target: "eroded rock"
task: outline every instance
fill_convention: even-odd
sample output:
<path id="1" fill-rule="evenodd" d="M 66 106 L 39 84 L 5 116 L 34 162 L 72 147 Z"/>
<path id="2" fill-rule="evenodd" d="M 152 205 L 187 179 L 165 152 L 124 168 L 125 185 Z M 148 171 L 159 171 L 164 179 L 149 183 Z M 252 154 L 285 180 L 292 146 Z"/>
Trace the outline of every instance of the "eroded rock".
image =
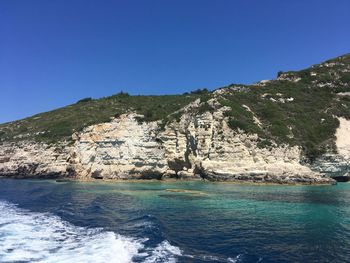
<path id="1" fill-rule="evenodd" d="M 251 135 L 238 131 L 231 130 L 224 115 L 227 107 L 217 108 L 213 113 L 207 112 L 199 115 L 188 109 L 200 105 L 197 101 L 185 108 L 179 121 L 175 120 L 167 124 L 163 131 L 158 122 L 138 123 L 136 113 L 123 114 L 110 122 L 87 127 L 82 132 L 73 134 L 75 142 L 71 145 L 64 143 L 54 146 L 35 143 L 5 144 L 0 147 L 0 174 L 7 176 L 36 177 L 72 177 L 80 179 L 159 179 L 174 178 L 187 180 L 202 179 L 214 181 L 238 181 L 280 183 L 333 183 L 332 179 L 326 178 L 308 168 L 300 164 L 301 152 L 299 148 L 285 145 L 268 148 L 261 148 L 257 146 L 258 139 L 257 135 Z M 214 107 L 219 107 L 215 101 L 208 101 Z"/>

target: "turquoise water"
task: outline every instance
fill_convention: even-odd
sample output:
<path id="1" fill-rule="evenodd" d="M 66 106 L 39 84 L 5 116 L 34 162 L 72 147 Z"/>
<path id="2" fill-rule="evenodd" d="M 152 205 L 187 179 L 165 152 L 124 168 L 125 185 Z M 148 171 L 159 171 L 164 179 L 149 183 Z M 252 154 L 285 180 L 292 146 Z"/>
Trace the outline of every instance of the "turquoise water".
<path id="1" fill-rule="evenodd" d="M 60 183 L 53 181 L 25 180 L 5 180 L 0 180 L 0 262 L 302 262 L 350 262 L 350 183 L 345 183 L 334 186 L 256 186 L 221 183 L 195 182 L 95 183 Z"/>

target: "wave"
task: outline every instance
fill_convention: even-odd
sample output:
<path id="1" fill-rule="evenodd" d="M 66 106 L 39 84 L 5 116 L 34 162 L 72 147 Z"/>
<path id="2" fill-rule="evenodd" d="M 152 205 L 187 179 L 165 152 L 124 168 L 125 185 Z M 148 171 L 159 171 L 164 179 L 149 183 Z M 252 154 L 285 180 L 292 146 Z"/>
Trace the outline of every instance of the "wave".
<path id="1" fill-rule="evenodd" d="M 86 263 L 113 262 L 123 263 L 136 262 L 143 262 L 147 263 L 154 262 L 176 262 L 176 257 L 181 255 L 181 250 L 177 247 L 173 246 L 166 240 L 160 243 L 154 248 L 147 248 L 144 244 L 148 239 L 138 239 L 130 237 L 126 237 L 100 228 L 93 228 L 79 227 L 71 224 L 63 220 L 59 217 L 48 213 L 40 213 L 18 208 L 16 205 L 6 202 L 0 201 L 0 209 L 1 213 L 0 222 L 0 262 L 40 262 L 44 263 L 69 262 L 82 262 Z"/>

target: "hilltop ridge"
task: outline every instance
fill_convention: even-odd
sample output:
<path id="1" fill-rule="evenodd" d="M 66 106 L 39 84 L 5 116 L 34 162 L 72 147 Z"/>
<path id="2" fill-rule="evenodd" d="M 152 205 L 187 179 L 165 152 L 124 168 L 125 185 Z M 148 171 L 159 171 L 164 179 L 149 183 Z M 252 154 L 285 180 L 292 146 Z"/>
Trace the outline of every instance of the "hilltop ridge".
<path id="1" fill-rule="evenodd" d="M 99 99 L 85 98 L 74 104 L 48 112 L 38 114 L 28 118 L 0 125 L 0 142 L 29 140 L 40 142 L 53 143 L 64 140 L 70 140 L 73 133 L 91 125 L 110 121 L 114 117 L 129 112 L 135 112 L 141 115 L 140 121 L 160 121 L 164 125 L 178 116 L 182 108 L 199 98 L 201 103 L 197 111 L 216 110 L 208 105 L 207 101 L 214 98 L 222 106 L 227 106 L 232 108 L 225 114 L 230 118 L 229 122 L 231 129 L 241 129 L 249 133 L 256 133 L 262 138 L 262 144 L 270 144 L 273 139 L 277 143 L 285 143 L 303 146 L 307 154 L 318 154 L 317 151 L 333 150 L 335 129 L 340 125 L 335 116 L 350 119 L 350 110 L 349 97 L 346 93 L 350 91 L 350 53 L 298 71 L 279 72 L 276 79 L 262 81 L 252 85 L 243 85 L 233 84 L 217 89 L 212 92 L 205 90 L 198 90 L 180 95 L 148 96 L 131 96 L 124 92 Z"/>
<path id="2" fill-rule="evenodd" d="M 147 178 L 154 174 L 161 178 L 166 175 L 186 178 L 196 174 L 200 177 L 215 180 L 261 180 L 270 181 L 263 176 L 274 175 L 272 181 L 279 181 L 278 175 L 279 171 L 273 168 L 274 161 L 280 165 L 287 181 L 297 173 L 302 177 L 301 181 L 307 181 L 313 173 L 300 164 L 304 162 L 311 162 L 325 155 L 337 155 L 339 152 L 336 135 L 337 131 L 347 125 L 350 118 L 350 55 L 346 54 L 300 71 L 278 72 L 276 79 L 263 81 L 250 85 L 233 84 L 211 91 L 199 90 L 181 95 L 153 96 L 133 96 L 123 93 L 99 99 L 86 98 L 72 105 L 17 121 L 0 125 L 0 142 L 9 153 L 0 162 L 0 174 L 16 174 L 19 167 L 25 166 L 23 174 L 28 173 L 34 176 L 42 164 L 37 160 L 25 160 L 23 165 L 17 158 L 22 154 L 23 148 L 28 147 L 27 152 L 40 156 L 39 149 L 66 153 L 68 160 L 60 160 L 61 169 L 56 174 L 46 167 L 40 174 L 70 175 L 87 177 L 116 178 L 134 178 L 137 174 Z M 29 173 L 27 163 L 37 163 Z M 15 160 L 10 168 L 7 166 L 11 160 Z M 63 156 L 57 154 L 55 161 Z"/>

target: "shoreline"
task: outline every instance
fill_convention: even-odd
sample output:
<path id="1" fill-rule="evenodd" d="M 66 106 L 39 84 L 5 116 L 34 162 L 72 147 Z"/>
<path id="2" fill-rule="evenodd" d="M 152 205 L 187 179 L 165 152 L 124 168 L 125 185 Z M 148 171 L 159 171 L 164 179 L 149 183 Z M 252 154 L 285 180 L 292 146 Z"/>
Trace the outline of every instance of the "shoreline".
<path id="1" fill-rule="evenodd" d="M 173 183 L 196 182 L 210 183 L 227 184 L 239 185 L 262 186 L 332 186 L 337 185 L 338 182 L 334 181 L 334 182 L 315 183 L 303 182 L 267 182 L 261 182 L 232 180 L 222 181 L 215 181 L 204 179 L 175 179 L 171 178 L 165 179 L 110 179 L 76 178 L 57 177 L 57 178 L 31 177 L 24 177 L 4 176 L 0 176 L 0 181 L 1 179 L 24 180 L 45 180 L 54 181 L 58 183 L 157 183 Z"/>

